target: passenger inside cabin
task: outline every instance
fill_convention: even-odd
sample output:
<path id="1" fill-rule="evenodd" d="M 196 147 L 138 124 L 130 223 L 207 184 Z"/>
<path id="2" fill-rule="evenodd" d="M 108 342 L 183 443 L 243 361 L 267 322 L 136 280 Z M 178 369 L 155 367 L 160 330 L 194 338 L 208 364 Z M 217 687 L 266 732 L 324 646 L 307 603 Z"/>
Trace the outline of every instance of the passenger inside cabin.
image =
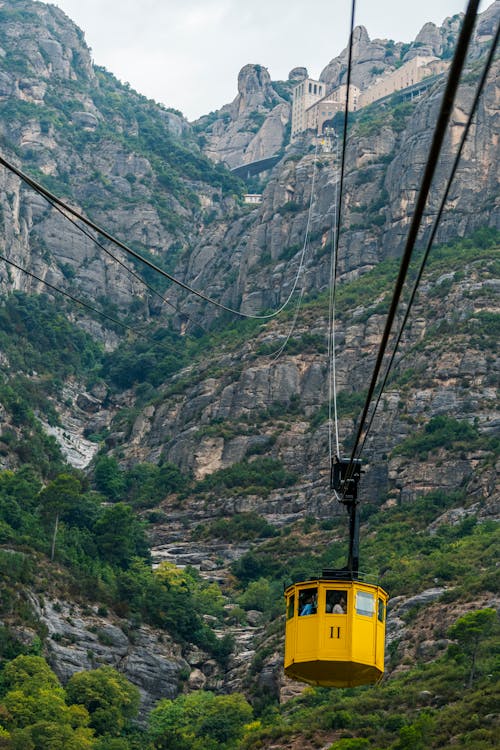
<path id="1" fill-rule="evenodd" d="M 314 614 L 315 610 L 313 597 L 309 597 L 309 598 L 306 602 L 300 613 L 301 616 L 307 615 Z"/>
<path id="2" fill-rule="evenodd" d="M 333 608 L 332 613 L 337 614 L 345 614 L 346 612 L 346 603 L 345 598 L 342 597 L 339 602 L 334 605 Z"/>
<path id="3" fill-rule="evenodd" d="M 347 611 L 347 593 L 344 591 L 335 591 L 331 590 L 326 592 L 326 612 L 334 614 L 345 614 Z"/>
<path id="4" fill-rule="evenodd" d="M 317 596 L 316 589 L 311 590 L 305 590 L 300 592 L 299 597 L 299 612 L 300 616 L 315 614 L 317 610 Z"/>

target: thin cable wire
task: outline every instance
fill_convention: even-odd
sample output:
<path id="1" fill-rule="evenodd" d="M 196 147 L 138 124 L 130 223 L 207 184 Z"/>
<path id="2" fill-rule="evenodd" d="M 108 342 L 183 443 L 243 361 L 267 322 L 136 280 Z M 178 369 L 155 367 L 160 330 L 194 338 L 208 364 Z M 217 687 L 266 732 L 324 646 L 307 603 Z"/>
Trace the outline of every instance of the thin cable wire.
<path id="1" fill-rule="evenodd" d="M 356 1 L 352 0 L 351 11 L 350 32 L 348 54 L 347 74 L 346 85 L 346 95 L 344 117 L 342 143 L 342 151 L 340 177 L 340 183 L 338 201 L 338 226 L 339 230 L 337 233 L 335 247 L 335 261 L 334 278 L 336 284 L 340 230 L 342 222 L 342 204 L 344 185 L 347 139 L 347 134 L 350 94 L 350 86 L 352 66 L 352 57 Z"/>
<path id="2" fill-rule="evenodd" d="M 0 155 L 0 164 L 16 175 L 40 195 L 60 206 L 76 218 L 124 251 L 184 290 L 213 305 L 225 311 L 246 319 L 269 320 L 280 314 L 288 305 L 294 293 L 302 267 L 304 252 L 302 253 L 301 262 L 291 290 L 285 302 L 277 309 L 271 313 L 260 315 L 245 313 L 227 306 L 215 300 L 178 279 L 148 260 L 118 239 L 74 209 L 16 167 Z"/>
<path id="3" fill-rule="evenodd" d="M 333 462 L 332 429 L 332 396 L 333 398 L 336 443 L 336 455 L 340 455 L 336 387 L 335 342 L 335 310 L 340 232 L 342 220 L 342 212 L 347 142 L 347 130 L 348 126 L 353 44 L 356 2 L 352 0 L 351 7 L 350 29 L 348 51 L 345 106 L 344 115 L 342 143 L 342 153 L 340 165 L 340 178 L 336 185 L 336 193 L 334 197 L 334 228 L 332 236 L 332 258 L 330 276 L 329 325 L 328 358 L 330 371 L 329 382 L 329 459 L 331 467 Z M 338 158 L 338 145 L 337 147 L 337 160 Z"/>
<path id="4" fill-rule="evenodd" d="M 446 186 L 427 244 L 421 263 L 408 303 L 404 317 L 397 335 L 391 357 L 387 366 L 380 390 L 373 409 L 358 455 L 362 453 L 384 390 L 408 319 L 436 234 L 461 157 L 484 86 L 493 61 L 500 34 L 500 23 L 496 31 L 479 84 L 477 88 L 473 102 Z"/>
<path id="5" fill-rule="evenodd" d="M 55 209 L 79 231 L 85 235 L 89 239 L 122 267 L 132 276 L 138 280 L 145 287 L 168 305 L 177 313 L 186 317 L 191 322 L 198 327 L 205 333 L 207 333 L 206 329 L 200 324 L 192 320 L 190 316 L 183 313 L 171 302 L 152 286 L 136 272 L 124 263 L 121 259 L 116 256 L 85 228 L 79 225 L 76 220 L 66 214 L 62 207 L 50 199 L 45 197 L 49 204 Z"/>
<path id="6" fill-rule="evenodd" d="M 338 231 L 337 215 L 339 180 L 335 180 L 332 225 L 332 248 L 330 270 L 330 281 L 328 335 L 328 366 L 329 370 L 328 383 L 328 420 L 329 428 L 328 432 L 329 448 L 329 465 L 332 466 L 333 460 L 333 429 L 335 429 L 335 438 L 336 450 L 335 455 L 340 456 L 340 450 L 337 403 L 336 368 L 336 333 L 335 320 L 336 260 L 336 238 Z M 339 156 L 338 140 L 336 138 L 335 143 L 337 165 Z M 332 418 L 332 403 L 333 405 L 333 421 Z"/>
<path id="7" fill-rule="evenodd" d="M 301 259 L 299 266 L 299 272 L 296 277 L 297 282 L 304 266 L 306 252 L 309 246 L 310 236 L 310 229 L 312 221 L 312 212 L 317 171 L 318 140 L 316 142 L 314 154 L 313 171 L 311 181 L 311 188 L 306 229 L 302 250 Z M 302 302 L 305 290 L 303 284 L 300 292 L 299 297 L 291 326 L 284 342 L 277 351 L 270 355 L 274 362 L 280 357 L 286 346 L 295 328 Z"/>
<path id="8" fill-rule="evenodd" d="M 72 301 L 88 309 L 122 327 L 146 339 L 155 343 L 154 340 L 145 335 L 144 333 L 103 312 L 82 300 L 55 286 L 11 260 L 0 254 L 0 259 L 12 266 L 56 292 L 66 297 Z"/>
<path id="9" fill-rule="evenodd" d="M 447 128 L 460 78 L 474 26 L 479 0 L 469 0 L 448 77 L 428 158 L 411 223 L 386 323 L 379 348 L 365 403 L 354 441 L 346 477 L 350 479 L 354 467 L 354 463 L 367 417 L 368 410 L 372 399 L 401 295 L 423 215 L 425 206 Z"/>
<path id="10" fill-rule="evenodd" d="M 295 328 L 299 313 L 301 308 L 304 291 L 303 286 L 300 291 L 293 319 L 292 324 L 282 345 L 273 353 L 270 356 L 273 362 L 273 363 L 277 361 L 283 352 L 287 345 Z"/>

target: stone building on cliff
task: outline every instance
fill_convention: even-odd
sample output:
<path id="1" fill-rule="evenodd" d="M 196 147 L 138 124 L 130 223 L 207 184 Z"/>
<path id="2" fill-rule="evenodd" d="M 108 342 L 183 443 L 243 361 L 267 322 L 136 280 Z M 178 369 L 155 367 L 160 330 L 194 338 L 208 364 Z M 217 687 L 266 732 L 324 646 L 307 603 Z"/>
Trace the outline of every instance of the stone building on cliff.
<path id="1" fill-rule="evenodd" d="M 305 131 L 314 130 L 320 136 L 325 125 L 330 123 L 337 112 L 344 111 L 347 88 L 344 83 L 327 93 L 325 83 L 308 78 L 296 85 L 293 91 L 291 137 L 292 141 Z M 402 66 L 382 75 L 364 90 L 350 84 L 349 111 L 355 111 L 395 93 L 415 86 L 444 72 L 450 63 L 433 56 L 417 56 L 405 62 Z"/>

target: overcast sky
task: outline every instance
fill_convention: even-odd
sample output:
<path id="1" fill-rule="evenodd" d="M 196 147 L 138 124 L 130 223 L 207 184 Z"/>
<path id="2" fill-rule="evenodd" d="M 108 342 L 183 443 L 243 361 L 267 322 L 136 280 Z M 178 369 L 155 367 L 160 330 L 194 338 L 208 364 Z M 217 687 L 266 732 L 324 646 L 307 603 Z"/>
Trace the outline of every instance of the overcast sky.
<path id="1" fill-rule="evenodd" d="M 317 0 L 310 4 L 302 0 L 53 0 L 84 32 L 95 63 L 105 67 L 118 78 L 149 98 L 180 110 L 191 120 L 231 102 L 237 94 L 238 71 L 247 63 L 257 63 L 267 67 L 273 80 L 286 79 L 292 67 L 305 66 L 312 77 L 318 77 L 323 67 L 345 47 L 348 35 L 350 0 Z M 465 0 L 358 0 L 356 23 L 366 27 L 371 38 L 388 38 L 405 42 L 411 41 L 427 20 L 440 25 L 444 18 L 464 10 Z M 486 0 L 481 5 L 482 11 L 492 3 Z"/>

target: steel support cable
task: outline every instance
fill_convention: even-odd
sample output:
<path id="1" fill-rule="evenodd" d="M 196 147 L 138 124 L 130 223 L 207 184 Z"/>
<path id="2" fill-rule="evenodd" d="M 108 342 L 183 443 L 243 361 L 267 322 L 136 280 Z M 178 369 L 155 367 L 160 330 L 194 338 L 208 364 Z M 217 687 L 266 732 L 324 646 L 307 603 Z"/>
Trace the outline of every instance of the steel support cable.
<path id="1" fill-rule="evenodd" d="M 245 313 L 227 306 L 215 300 L 178 279 L 153 263 L 116 238 L 67 204 L 5 159 L 1 154 L 0 156 L 0 164 L 17 176 L 39 194 L 48 200 L 60 206 L 67 212 L 111 242 L 128 254 L 181 288 L 206 302 L 234 315 L 247 319 L 269 320 L 277 316 L 287 307 L 296 288 L 298 277 L 301 271 L 300 266 L 292 289 L 284 303 L 277 309 L 271 313 L 260 315 Z"/>
<path id="2" fill-rule="evenodd" d="M 310 230 L 312 219 L 312 211 L 317 170 L 317 160 L 318 144 L 316 141 L 314 156 L 313 171 L 311 181 L 311 189 L 305 235 L 299 264 L 299 268 L 297 273 L 293 291 L 295 290 L 297 284 L 303 269 L 305 260 L 306 252 L 309 245 L 310 234 Z M 304 286 L 302 285 L 292 323 L 284 342 L 274 353 L 270 355 L 275 362 L 284 350 L 295 328 L 301 306 L 304 293 Z"/>
<path id="3" fill-rule="evenodd" d="M 445 189 L 426 247 L 420 266 L 395 343 L 370 419 L 368 423 L 358 455 L 362 453 L 378 407 L 388 379 L 402 336 L 405 327 L 427 262 L 448 197 L 462 154 L 478 105 L 482 93 L 493 61 L 500 34 L 500 24 L 499 24 L 491 45 L 483 72 L 475 94 L 473 102 Z"/>
<path id="4" fill-rule="evenodd" d="M 380 371 L 388 341 L 399 303 L 430 188 L 451 114 L 455 96 L 472 34 L 480 0 L 469 0 L 465 14 L 451 65 L 429 154 L 412 219 L 395 286 L 392 299 L 363 410 L 356 434 L 345 479 L 351 479 L 354 468 L 354 462 L 362 436 L 368 412 Z"/>
<path id="5" fill-rule="evenodd" d="M 330 281 L 328 335 L 328 345 L 327 350 L 329 374 L 328 379 L 328 418 L 329 464 L 331 468 L 333 461 L 333 430 L 335 430 L 335 442 L 336 456 L 340 455 L 336 385 L 336 332 L 335 307 L 336 301 L 335 297 L 336 283 L 335 269 L 336 265 L 336 237 L 338 233 L 337 213 L 339 180 L 335 180 L 335 186 L 332 223 L 333 227 L 332 236 L 332 247 L 330 269 Z M 339 153 L 337 139 L 335 142 L 337 162 Z"/>
<path id="6" fill-rule="evenodd" d="M 56 292 L 66 297 L 72 301 L 90 310 L 125 329 L 126 329 L 152 342 L 157 343 L 141 331 L 126 324 L 94 307 L 88 303 L 55 286 L 11 260 L 0 254 L 0 259 Z"/>
<path id="7" fill-rule="evenodd" d="M 303 286 L 300 291 L 299 296 L 293 318 L 292 324 L 282 345 L 274 352 L 270 355 L 273 363 L 277 361 L 283 352 L 287 345 L 295 328 L 302 303 L 304 292 Z"/>
<path id="8" fill-rule="evenodd" d="M 336 442 L 336 454 L 339 455 L 340 451 L 336 391 L 335 332 L 335 310 L 339 244 L 342 219 L 342 211 L 346 156 L 351 77 L 354 28 L 356 5 L 356 0 L 352 0 L 351 9 L 346 85 L 346 93 L 343 128 L 341 161 L 340 162 L 340 176 L 335 187 L 332 244 L 332 253 L 330 277 L 329 322 L 328 347 L 329 375 L 329 402 L 328 406 L 329 418 L 329 459 L 331 467 L 333 462 L 332 409 L 332 397 Z M 337 160 L 338 158 L 338 143 L 337 148 Z"/>
<path id="9" fill-rule="evenodd" d="M 76 220 L 66 214 L 64 209 L 52 200 L 44 196 L 50 205 L 55 209 L 68 221 L 102 250 L 112 259 L 125 269 L 125 271 L 135 278 L 146 288 L 167 304 L 176 312 L 180 315 L 184 315 L 187 319 L 197 326 L 205 333 L 208 331 L 200 324 L 191 320 L 190 316 L 183 313 L 170 301 L 152 286 L 136 272 L 124 263 L 121 259 L 116 256 L 85 228 L 79 225 Z"/>
<path id="10" fill-rule="evenodd" d="M 344 117 L 342 143 L 341 167 L 340 172 L 340 183 L 338 199 L 338 229 L 340 229 L 342 222 L 342 204 L 344 184 L 346 155 L 348 118 L 350 95 L 350 87 L 352 64 L 353 37 L 355 16 L 356 0 L 352 0 L 351 11 L 350 34 L 349 41 L 346 86 L 346 95 Z M 340 231 L 338 231 L 336 236 L 335 247 L 335 255 L 334 280 L 336 285 Z"/>

